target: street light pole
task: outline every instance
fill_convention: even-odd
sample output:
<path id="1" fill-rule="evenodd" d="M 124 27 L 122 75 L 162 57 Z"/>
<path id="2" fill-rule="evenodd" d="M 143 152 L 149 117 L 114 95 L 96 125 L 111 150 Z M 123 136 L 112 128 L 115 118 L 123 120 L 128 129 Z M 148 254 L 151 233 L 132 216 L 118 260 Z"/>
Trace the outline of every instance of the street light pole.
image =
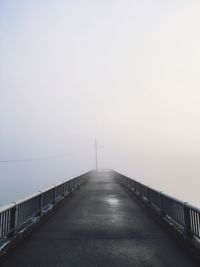
<path id="1" fill-rule="evenodd" d="M 97 140 L 95 137 L 95 159 L 96 171 L 98 168 L 98 158 L 97 145 Z"/>

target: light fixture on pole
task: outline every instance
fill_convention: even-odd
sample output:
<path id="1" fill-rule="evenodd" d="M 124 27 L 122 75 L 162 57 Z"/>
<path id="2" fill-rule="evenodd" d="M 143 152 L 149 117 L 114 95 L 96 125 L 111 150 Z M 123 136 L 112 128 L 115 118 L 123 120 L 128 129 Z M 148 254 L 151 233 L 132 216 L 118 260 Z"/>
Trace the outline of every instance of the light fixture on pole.
<path id="1" fill-rule="evenodd" d="M 97 140 L 95 137 L 95 163 L 96 171 L 98 168 L 98 157 L 97 144 Z"/>

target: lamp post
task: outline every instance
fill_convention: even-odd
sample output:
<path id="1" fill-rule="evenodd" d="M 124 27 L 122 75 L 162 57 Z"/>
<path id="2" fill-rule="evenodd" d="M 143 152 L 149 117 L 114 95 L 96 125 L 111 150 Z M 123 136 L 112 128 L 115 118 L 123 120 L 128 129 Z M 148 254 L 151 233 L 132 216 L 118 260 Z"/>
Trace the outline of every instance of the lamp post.
<path id="1" fill-rule="evenodd" d="M 95 163 L 96 171 L 98 168 L 98 157 L 97 144 L 97 140 L 95 137 Z"/>
<path id="2" fill-rule="evenodd" d="M 98 150 L 98 148 L 102 148 L 105 146 L 102 145 L 98 146 L 97 138 L 95 138 L 95 144 L 94 142 L 95 148 L 95 164 L 96 172 L 98 170 L 99 166 Z"/>

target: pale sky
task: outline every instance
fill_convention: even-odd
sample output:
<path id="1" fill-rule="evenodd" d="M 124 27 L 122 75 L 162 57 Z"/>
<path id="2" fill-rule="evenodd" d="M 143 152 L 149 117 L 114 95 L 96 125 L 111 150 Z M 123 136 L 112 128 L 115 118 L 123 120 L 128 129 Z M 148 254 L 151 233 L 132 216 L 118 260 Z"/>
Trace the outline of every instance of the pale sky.
<path id="1" fill-rule="evenodd" d="M 123 0 L 99 1 L 33 0 L 27 1 L 17 0 L 1 0 L 0 5 L 0 161 L 7 160 L 39 158 L 32 162 L 0 163 L 0 203 L 6 203 L 62 180 L 79 174 L 94 168 L 94 138 L 97 137 L 99 146 L 99 167 L 114 169 L 176 197 L 200 207 L 199 189 L 200 185 L 200 30 L 200 2 L 191 0 L 147 0 L 133 1 Z"/>

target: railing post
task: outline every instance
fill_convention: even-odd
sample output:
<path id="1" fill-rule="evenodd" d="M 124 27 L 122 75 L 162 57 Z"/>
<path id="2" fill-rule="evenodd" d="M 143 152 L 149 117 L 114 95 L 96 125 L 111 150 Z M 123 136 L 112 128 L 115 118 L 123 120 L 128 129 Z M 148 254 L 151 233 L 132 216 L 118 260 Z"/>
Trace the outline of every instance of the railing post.
<path id="1" fill-rule="evenodd" d="M 133 179 L 132 181 L 132 185 L 131 189 L 133 192 L 134 194 L 135 190 L 135 183 Z"/>
<path id="2" fill-rule="evenodd" d="M 69 180 L 67 181 L 66 182 L 67 196 L 70 192 L 69 191 Z"/>
<path id="3" fill-rule="evenodd" d="M 139 180 L 138 185 L 138 192 L 140 196 L 142 196 L 141 191 L 141 182 Z"/>
<path id="4" fill-rule="evenodd" d="M 43 215 L 42 214 L 43 206 L 43 192 L 42 191 L 38 191 L 40 192 L 39 204 L 40 208 L 39 216 Z"/>
<path id="5" fill-rule="evenodd" d="M 15 205 L 12 216 L 12 223 L 11 221 L 13 230 L 11 234 L 11 235 L 15 235 L 16 234 L 18 219 L 18 206 L 16 202 L 13 202 Z"/>
<path id="6" fill-rule="evenodd" d="M 73 192 L 74 183 L 73 178 L 70 182 L 71 188 L 71 192 Z"/>
<path id="7" fill-rule="evenodd" d="M 67 196 L 68 194 L 68 184 L 66 180 L 64 184 L 65 186 L 64 187 L 65 189 L 64 196 Z"/>
<path id="8" fill-rule="evenodd" d="M 132 191 L 133 185 L 133 180 L 131 180 L 130 184 L 130 188 Z"/>
<path id="9" fill-rule="evenodd" d="M 56 186 L 54 184 L 54 205 L 56 202 Z"/>
<path id="10" fill-rule="evenodd" d="M 191 231 L 191 225 L 190 214 L 190 210 L 187 206 L 187 202 L 185 202 L 184 205 L 184 231 L 186 236 L 188 237 L 192 236 Z"/>
<path id="11" fill-rule="evenodd" d="M 11 210 L 10 216 L 10 220 L 9 224 L 10 222 L 10 227 L 8 228 L 12 229 L 12 231 L 10 235 L 13 236 L 15 233 L 15 224 L 16 210 L 16 204 L 17 203 L 13 202 L 15 205 Z"/>
<path id="12" fill-rule="evenodd" d="M 63 180 L 63 196 L 65 196 L 65 182 Z"/>
<path id="13" fill-rule="evenodd" d="M 161 190 L 160 193 L 160 211 L 162 216 L 166 215 L 164 214 L 163 201 L 163 195 Z"/>
<path id="14" fill-rule="evenodd" d="M 147 201 L 149 205 L 151 204 L 150 197 L 150 190 L 148 185 L 147 188 Z"/>
<path id="15" fill-rule="evenodd" d="M 71 180 L 68 181 L 69 185 L 69 192 L 71 195 L 72 191 Z"/>

